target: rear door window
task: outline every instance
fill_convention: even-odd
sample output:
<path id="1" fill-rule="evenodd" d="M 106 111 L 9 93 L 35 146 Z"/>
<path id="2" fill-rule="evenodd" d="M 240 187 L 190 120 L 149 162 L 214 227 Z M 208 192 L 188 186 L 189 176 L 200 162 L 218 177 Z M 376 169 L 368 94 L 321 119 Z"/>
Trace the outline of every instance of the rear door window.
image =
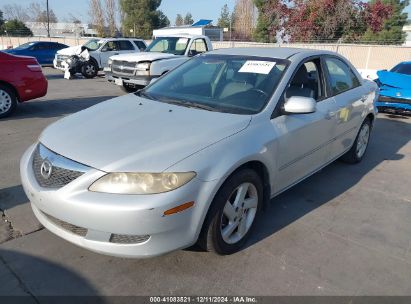
<path id="1" fill-rule="evenodd" d="M 131 42 L 127 40 L 120 40 L 119 42 L 118 40 L 119 50 L 124 51 L 130 50 L 134 50 L 134 48 Z"/>
<path id="2" fill-rule="evenodd" d="M 146 45 L 141 41 L 137 40 L 134 40 L 134 44 L 138 47 L 138 49 L 142 50 L 142 51 L 146 49 Z"/>

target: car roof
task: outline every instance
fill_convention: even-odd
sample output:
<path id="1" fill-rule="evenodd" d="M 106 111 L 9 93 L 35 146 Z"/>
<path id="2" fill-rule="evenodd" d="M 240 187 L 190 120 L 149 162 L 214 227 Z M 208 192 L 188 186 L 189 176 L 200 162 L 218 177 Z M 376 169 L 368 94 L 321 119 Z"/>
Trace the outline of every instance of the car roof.
<path id="1" fill-rule="evenodd" d="M 157 38 L 170 37 L 189 38 L 191 39 L 204 38 L 207 36 L 201 35 L 196 35 L 185 33 L 181 33 L 183 34 L 164 34 L 154 36 Z"/>
<path id="2" fill-rule="evenodd" d="M 251 48 L 236 48 L 220 49 L 207 53 L 210 54 L 228 55 L 251 56 L 262 57 L 282 59 L 290 59 L 296 55 L 303 55 L 307 57 L 326 54 L 333 55 L 338 54 L 330 51 L 321 50 L 305 49 L 298 48 L 278 47 L 268 47 L 270 48 L 262 47 L 253 47 Z"/>
<path id="3" fill-rule="evenodd" d="M 124 38 L 121 37 L 117 38 L 104 38 L 98 39 L 100 38 L 95 38 L 96 40 L 103 41 L 111 41 L 124 40 L 128 40 L 130 41 L 135 40 L 144 41 L 143 39 L 139 38 Z"/>

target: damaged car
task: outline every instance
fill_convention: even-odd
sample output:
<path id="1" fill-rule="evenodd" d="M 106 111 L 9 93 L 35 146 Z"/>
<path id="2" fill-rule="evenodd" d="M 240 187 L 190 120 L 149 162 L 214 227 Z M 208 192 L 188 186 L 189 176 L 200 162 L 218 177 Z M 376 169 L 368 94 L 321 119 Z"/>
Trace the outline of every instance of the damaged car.
<path id="1" fill-rule="evenodd" d="M 144 51 L 147 46 L 144 40 L 135 38 L 107 38 L 105 39 L 91 39 L 83 45 L 66 48 L 58 51 L 53 62 L 54 68 L 66 71 L 67 67 L 65 63 L 72 64 L 67 62 L 69 59 L 73 60 L 73 56 L 80 56 L 86 49 L 90 57 L 84 65 L 83 63 L 79 71 L 85 78 L 93 78 L 97 76 L 98 72 L 108 66 L 108 61 L 111 56 L 128 53 L 132 53 Z"/>
<path id="2" fill-rule="evenodd" d="M 376 105 L 380 111 L 382 111 L 403 114 L 411 114 L 411 61 L 406 62 L 401 62 L 389 71 L 383 70 L 377 72 L 378 78 L 376 81 L 380 89 L 380 96 Z"/>

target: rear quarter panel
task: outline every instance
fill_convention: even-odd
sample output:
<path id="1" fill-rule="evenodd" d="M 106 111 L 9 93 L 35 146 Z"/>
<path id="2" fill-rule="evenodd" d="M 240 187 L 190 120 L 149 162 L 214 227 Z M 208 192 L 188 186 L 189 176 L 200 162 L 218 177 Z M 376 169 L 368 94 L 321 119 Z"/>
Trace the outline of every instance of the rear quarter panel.
<path id="1" fill-rule="evenodd" d="M 36 60 L 28 58 L 23 59 L 7 60 L 0 62 L 0 81 L 8 84 L 14 88 L 18 96 L 19 101 L 22 102 L 36 98 L 44 96 L 47 92 L 48 84 L 46 79 L 42 72 L 34 72 L 28 69 L 27 65 L 33 64 L 37 64 Z"/>

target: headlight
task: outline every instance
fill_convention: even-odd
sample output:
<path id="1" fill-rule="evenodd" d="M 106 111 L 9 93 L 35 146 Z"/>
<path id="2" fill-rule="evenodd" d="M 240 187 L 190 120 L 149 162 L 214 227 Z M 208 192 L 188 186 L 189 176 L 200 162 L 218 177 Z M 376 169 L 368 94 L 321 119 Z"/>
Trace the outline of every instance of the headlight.
<path id="1" fill-rule="evenodd" d="M 111 66 L 113 62 L 113 60 L 112 59 L 108 59 L 108 66 Z"/>
<path id="2" fill-rule="evenodd" d="M 72 59 L 70 58 L 69 58 L 65 61 L 69 64 L 73 63 L 72 62 Z"/>
<path id="3" fill-rule="evenodd" d="M 196 172 L 186 172 L 182 173 L 110 173 L 100 178 L 89 187 L 89 190 L 95 192 L 99 192 L 121 194 L 137 194 L 137 195 L 162 193 L 174 190 L 184 185 L 190 181 L 196 176 Z"/>
<path id="4" fill-rule="evenodd" d="M 141 63 L 137 63 L 136 66 L 136 70 L 139 71 L 148 71 L 150 68 L 150 62 L 143 62 Z"/>

